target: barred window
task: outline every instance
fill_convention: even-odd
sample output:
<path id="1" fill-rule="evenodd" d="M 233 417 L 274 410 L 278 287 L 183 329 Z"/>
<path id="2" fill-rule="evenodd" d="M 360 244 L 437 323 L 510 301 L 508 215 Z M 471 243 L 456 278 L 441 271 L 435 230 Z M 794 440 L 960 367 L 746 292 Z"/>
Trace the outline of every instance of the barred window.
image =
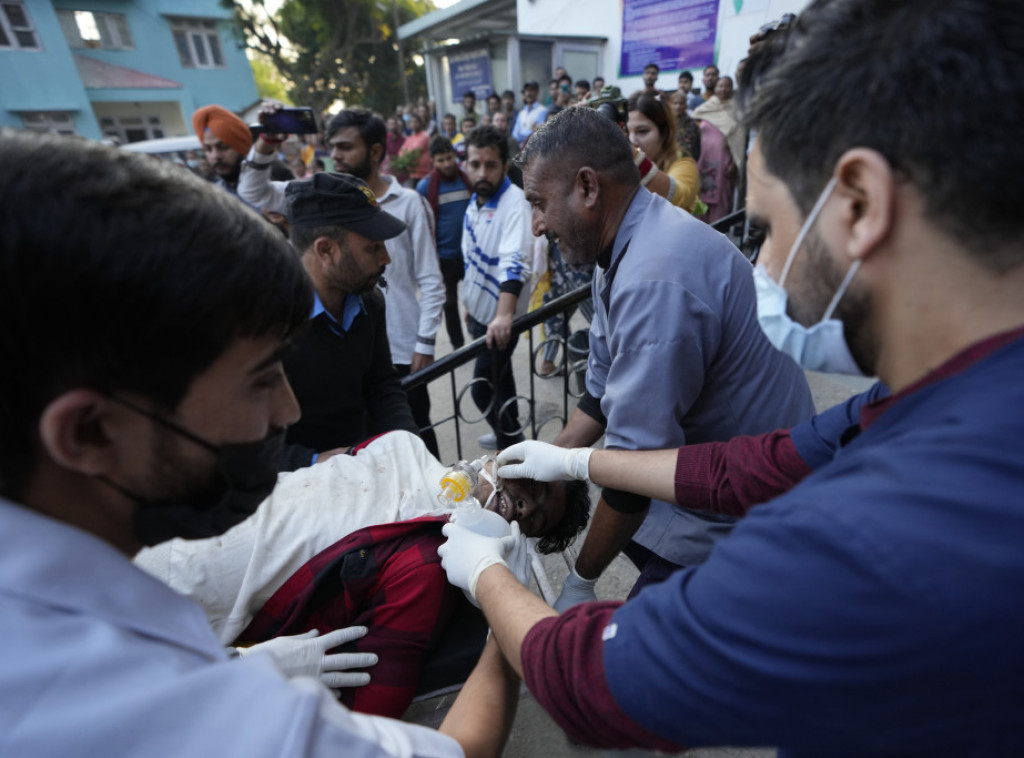
<path id="1" fill-rule="evenodd" d="M 225 64 L 218 29 L 215 21 L 202 19 L 171 18 L 170 22 L 172 33 L 182 66 L 188 68 L 224 68 Z"/>
<path id="2" fill-rule="evenodd" d="M 134 44 L 126 16 L 118 13 L 104 13 L 88 11 L 60 10 L 57 13 L 64 34 L 70 47 L 75 48 L 118 50 L 134 50 Z"/>
<path id="3" fill-rule="evenodd" d="M 0 2 L 0 49 L 40 50 L 41 46 L 23 1 L 19 0 Z"/>

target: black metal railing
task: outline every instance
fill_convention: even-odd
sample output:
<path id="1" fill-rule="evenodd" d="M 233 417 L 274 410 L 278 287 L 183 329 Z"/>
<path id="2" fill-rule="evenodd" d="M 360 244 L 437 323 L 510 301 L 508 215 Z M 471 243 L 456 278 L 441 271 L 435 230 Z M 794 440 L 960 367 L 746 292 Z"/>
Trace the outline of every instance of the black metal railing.
<path id="1" fill-rule="evenodd" d="M 518 391 L 516 396 L 506 401 L 499 412 L 511 403 L 523 403 L 528 409 L 525 422 L 521 422 L 520 431 L 530 430 L 529 437 L 536 439 L 547 424 L 558 420 L 564 425 L 570 414 L 569 398 L 579 399 L 584 393 L 583 379 L 586 369 L 586 357 L 573 359 L 570 355 L 568 320 L 566 318 L 566 337 L 548 336 L 536 345 L 532 328 L 556 315 L 570 311 L 590 297 L 591 287 L 587 284 L 548 303 L 516 319 L 512 325 L 512 334 L 527 333 L 530 361 L 528 395 Z M 457 386 L 455 371 L 473 360 L 488 348 L 484 337 L 480 338 L 438 359 L 427 367 L 402 379 L 402 388 L 409 389 L 429 384 L 447 376 L 450 384 L 452 413 L 433 419 L 430 428 L 436 429 L 444 424 L 453 423 L 457 459 L 463 458 L 462 425 L 473 425 L 485 420 L 491 408 L 480 411 L 473 407 L 477 415 L 468 418 L 462 411 L 462 405 L 475 382 L 488 381 L 484 379 L 472 379 L 461 387 Z M 537 380 L 541 376 L 537 368 L 538 361 L 547 346 L 556 344 L 559 354 L 561 388 L 560 411 L 538 419 Z M 729 234 L 739 242 L 742 250 L 746 239 L 745 210 L 741 209 L 721 219 L 712 225 L 716 230 Z M 496 377 L 491 378 L 492 391 L 497 385 Z"/>

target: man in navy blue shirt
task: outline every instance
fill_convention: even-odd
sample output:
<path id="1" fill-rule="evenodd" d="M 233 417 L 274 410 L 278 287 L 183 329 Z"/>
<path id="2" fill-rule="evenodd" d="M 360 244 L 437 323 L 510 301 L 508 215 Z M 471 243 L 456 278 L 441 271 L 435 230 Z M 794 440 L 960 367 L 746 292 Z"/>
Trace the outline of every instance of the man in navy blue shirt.
<path id="1" fill-rule="evenodd" d="M 431 140 L 429 150 L 434 169 L 417 184 L 417 191 L 426 198 L 435 216 L 435 230 L 440 267 L 445 286 L 446 296 L 444 308 L 445 324 L 453 349 L 461 348 L 465 343 L 458 306 L 458 284 L 464 277 L 464 263 L 461 247 L 463 220 L 471 195 L 471 186 L 469 180 L 457 164 L 452 144 L 446 137 L 438 136 Z"/>
<path id="2" fill-rule="evenodd" d="M 749 161 L 747 214 L 766 234 L 757 274 L 762 325 L 825 356 L 845 353 L 864 374 L 877 375 L 893 393 L 864 398 L 855 425 L 844 426 L 833 452 L 808 453 L 818 466 L 752 509 L 700 566 L 678 571 L 626 603 L 584 603 L 559 615 L 509 577 L 497 541 L 470 537 L 458 524 L 448 525 L 444 559 L 450 580 L 474 592 L 502 649 L 542 705 L 575 740 L 603 746 L 778 745 L 782 756 L 1005 756 L 1021 751 L 1024 683 L 1024 551 L 1024 457 L 1024 221 L 1006 179 L 1024 173 L 1016 124 L 1024 115 L 1024 49 L 1019 44 L 1024 8 L 1012 0 L 815 0 L 796 20 L 783 43 L 755 50 L 745 68 L 743 121 L 757 136 Z M 684 467 L 671 449 L 619 462 L 653 480 L 666 464 L 677 496 L 708 471 L 698 460 Z M 549 474 L 554 478 L 585 476 L 611 452 L 564 451 Z M 969 93 L 968 120 L 942 102 L 950 89 Z M 728 441 L 695 450 L 712 459 Z M 950 161 L 950 144 L 956 144 L 970 160 Z M 901 83 L 911 77 L 917 82 L 911 97 Z M 872 81 L 868 101 L 856 83 Z"/>

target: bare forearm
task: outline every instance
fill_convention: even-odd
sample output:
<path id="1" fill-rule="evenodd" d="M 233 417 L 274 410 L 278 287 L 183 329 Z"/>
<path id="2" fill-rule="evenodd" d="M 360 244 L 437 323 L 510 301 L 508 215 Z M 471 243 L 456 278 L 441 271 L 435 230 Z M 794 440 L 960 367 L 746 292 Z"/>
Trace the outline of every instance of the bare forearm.
<path id="1" fill-rule="evenodd" d="M 626 546 L 645 518 L 647 510 L 637 513 L 625 513 L 616 511 L 609 506 L 602 497 L 596 506 L 589 531 L 576 561 L 576 572 L 585 579 L 598 578 L 619 552 Z"/>
<path id="2" fill-rule="evenodd" d="M 594 484 L 669 502 L 675 502 L 675 470 L 678 453 L 677 449 L 649 451 L 595 450 L 589 461 L 589 477 Z"/>
<path id="3" fill-rule="evenodd" d="M 455 739 L 461 746 L 467 758 L 499 758 L 508 737 L 515 714 L 518 698 L 519 678 L 504 657 L 493 638 L 488 640 L 480 659 L 438 730 Z"/>
<path id="4" fill-rule="evenodd" d="M 553 444 L 563 447 L 590 447 L 604 434 L 605 427 L 595 419 L 577 407 L 573 412 L 568 422 Z"/>
<path id="5" fill-rule="evenodd" d="M 516 673 L 522 677 L 521 649 L 524 639 L 535 624 L 545 618 L 559 615 L 550 606 L 527 589 L 503 566 L 492 566 L 484 571 L 477 582 L 476 597 L 491 627 L 492 639 L 496 640 L 502 652 Z"/>

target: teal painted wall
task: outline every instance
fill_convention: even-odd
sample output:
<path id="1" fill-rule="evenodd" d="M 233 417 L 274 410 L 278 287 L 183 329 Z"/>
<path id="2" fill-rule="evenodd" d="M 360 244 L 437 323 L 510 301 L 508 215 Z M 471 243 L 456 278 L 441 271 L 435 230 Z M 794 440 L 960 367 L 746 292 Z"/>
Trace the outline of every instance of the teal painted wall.
<path id="1" fill-rule="evenodd" d="M 194 109 L 214 102 L 237 113 L 259 99 L 249 62 L 228 21 L 229 13 L 220 7 L 217 0 L 53 0 L 28 0 L 26 7 L 42 44 L 43 51 L 0 50 L 0 125 L 22 128 L 18 110 L 72 111 L 80 135 L 99 140 L 101 133 L 90 103 L 129 102 L 178 102 L 184 123 L 189 124 Z M 125 14 L 134 42 L 133 50 L 69 49 L 56 14 L 57 9 L 118 13 Z M 216 20 L 225 64 L 225 68 L 207 69 L 184 68 L 181 64 L 166 15 Z M 87 89 L 83 86 L 72 54 L 91 58 L 110 64 L 140 71 L 180 83 L 179 89 Z"/>
<path id="2" fill-rule="evenodd" d="M 0 126 L 24 127 L 18 111 L 33 110 L 72 111 L 78 134 L 98 140 L 101 135 L 90 106 L 90 102 L 81 81 L 52 4 L 38 0 L 31 0 L 25 4 L 41 45 L 41 50 L 0 50 Z"/>

